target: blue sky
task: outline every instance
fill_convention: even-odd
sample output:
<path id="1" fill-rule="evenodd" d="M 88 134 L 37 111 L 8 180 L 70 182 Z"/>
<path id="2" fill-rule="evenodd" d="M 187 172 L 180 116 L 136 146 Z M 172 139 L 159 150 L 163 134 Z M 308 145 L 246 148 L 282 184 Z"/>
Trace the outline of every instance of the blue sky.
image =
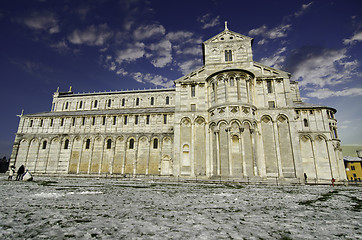
<path id="1" fill-rule="evenodd" d="M 112 0 L 84 1 L 60 0 L 56 1 L 38 0 L 1 0 L 0 5 L 0 65 L 1 93 L 0 156 L 10 156 L 11 150 L 19 120 L 17 116 L 24 109 L 25 114 L 51 110 L 52 93 L 59 87 L 60 91 L 67 91 L 71 85 L 74 92 L 96 92 L 135 89 L 172 87 L 174 80 L 202 65 L 202 42 L 223 31 L 224 21 L 228 21 L 228 29 L 254 38 L 253 48 L 254 60 L 292 73 L 292 80 L 298 80 L 304 101 L 316 104 L 326 105 L 337 109 L 338 129 L 342 145 L 362 143 L 362 0 L 301 1 L 279 0 L 271 1 L 236 1 L 226 0 L 170 1 Z"/>

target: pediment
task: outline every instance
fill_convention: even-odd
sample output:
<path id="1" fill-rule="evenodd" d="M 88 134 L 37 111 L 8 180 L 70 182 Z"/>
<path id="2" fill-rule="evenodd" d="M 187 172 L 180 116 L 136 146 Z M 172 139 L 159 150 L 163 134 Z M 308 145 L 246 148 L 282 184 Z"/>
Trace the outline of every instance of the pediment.
<path id="1" fill-rule="evenodd" d="M 204 44 L 211 43 L 221 43 L 233 41 L 250 41 L 253 39 L 251 38 L 234 32 L 226 29 L 222 32 L 211 38 L 205 41 Z"/>

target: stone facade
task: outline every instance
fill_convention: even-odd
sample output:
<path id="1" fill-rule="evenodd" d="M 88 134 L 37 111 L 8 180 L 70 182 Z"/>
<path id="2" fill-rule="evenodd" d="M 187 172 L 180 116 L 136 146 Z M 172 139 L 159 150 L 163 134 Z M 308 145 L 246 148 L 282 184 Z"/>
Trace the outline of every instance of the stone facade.
<path id="1" fill-rule="evenodd" d="M 334 179 L 339 180 L 346 179 L 338 136 L 334 108 L 302 103 L 297 82 L 290 80 L 291 74 L 253 61 L 252 50 L 252 39 L 226 29 L 203 43 L 203 52 L 204 66 L 174 81 L 176 88 L 166 89 L 91 93 L 55 92 L 53 99 L 53 104 L 50 112 L 22 115 L 14 145 L 11 160 L 17 166 L 24 164 L 28 170 L 35 173 L 100 175 L 105 174 L 126 174 L 167 175 L 211 178 L 216 177 L 239 178 L 269 178 L 302 179 L 305 172 L 309 178 L 318 181 Z"/>

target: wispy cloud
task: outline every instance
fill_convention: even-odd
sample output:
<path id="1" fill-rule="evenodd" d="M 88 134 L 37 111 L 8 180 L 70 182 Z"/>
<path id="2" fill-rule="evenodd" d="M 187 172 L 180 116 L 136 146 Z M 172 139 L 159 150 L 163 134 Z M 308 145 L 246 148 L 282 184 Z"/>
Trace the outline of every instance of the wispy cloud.
<path id="1" fill-rule="evenodd" d="M 85 44 L 91 46 L 102 46 L 109 39 L 113 36 L 113 33 L 109 28 L 107 24 L 103 24 L 96 26 L 97 25 L 92 25 L 87 28 L 83 30 L 75 29 L 68 37 L 68 39 L 71 43 L 76 44 Z"/>
<path id="2" fill-rule="evenodd" d="M 261 63 L 266 64 L 264 65 L 270 66 L 276 68 L 280 68 L 284 67 L 282 65 L 284 62 L 286 58 L 286 57 L 282 55 L 286 50 L 286 47 L 283 47 L 279 49 L 270 57 L 266 57 L 261 59 Z"/>
<path id="3" fill-rule="evenodd" d="M 46 31 L 51 34 L 58 33 L 60 30 L 58 23 L 59 22 L 54 12 L 46 11 L 38 12 L 40 11 L 33 11 L 29 16 L 22 18 L 18 18 L 17 21 L 22 23 L 26 25 L 28 27 L 35 30 L 41 30 Z"/>
<path id="4" fill-rule="evenodd" d="M 294 13 L 295 18 L 296 17 L 299 17 L 305 13 L 311 6 L 313 3 L 314 2 L 311 2 L 307 4 L 302 4 L 302 6 L 300 10 Z"/>
<path id="5" fill-rule="evenodd" d="M 165 33 L 165 29 L 162 25 L 156 24 L 152 24 L 154 25 L 147 25 L 138 27 L 133 33 L 135 39 L 138 40 L 142 40 L 147 39 L 153 37 L 159 37 L 164 35 Z"/>
<path id="6" fill-rule="evenodd" d="M 200 59 L 190 59 L 192 60 L 182 61 L 184 62 L 179 62 L 178 65 L 180 67 L 181 71 L 183 74 L 187 74 L 191 72 L 196 69 L 196 68 L 201 67 L 202 64 Z"/>
<path id="7" fill-rule="evenodd" d="M 346 82 L 355 74 L 355 70 L 358 65 L 358 61 L 348 61 L 347 50 L 345 49 L 331 49 L 307 46 L 293 51 L 286 61 L 286 69 L 292 73 L 294 78 L 300 81 L 300 86 L 316 86 L 323 87 L 329 85 L 334 85 Z"/>
<path id="8" fill-rule="evenodd" d="M 362 31 L 356 33 L 350 38 L 348 38 L 343 40 L 343 44 L 347 45 L 350 44 L 355 44 L 357 42 L 362 41 Z"/>
<path id="9" fill-rule="evenodd" d="M 165 40 L 161 40 L 159 43 L 151 44 L 149 47 L 149 48 L 152 52 L 152 58 L 153 58 L 151 62 L 155 67 L 163 67 L 172 61 L 172 56 L 171 52 L 172 48 L 171 42 L 169 40 L 163 39 Z"/>
<path id="10" fill-rule="evenodd" d="M 54 72 L 54 69 L 45 64 L 44 64 L 40 62 L 25 60 L 24 60 L 15 59 L 11 60 L 11 63 L 16 65 L 20 67 L 23 70 L 29 73 L 33 74 L 37 74 L 40 72 Z"/>
<path id="11" fill-rule="evenodd" d="M 164 77 L 160 75 L 147 73 L 148 74 L 144 74 L 140 72 L 135 72 L 137 73 L 131 73 L 132 78 L 138 82 L 143 83 L 151 83 L 156 86 L 160 86 L 168 88 L 173 86 L 173 82 Z"/>
<path id="12" fill-rule="evenodd" d="M 136 42 L 132 44 L 129 44 L 126 48 L 117 52 L 116 61 L 119 63 L 127 62 L 131 62 L 140 58 L 144 57 L 146 52 L 145 51 L 145 44 L 141 42 Z"/>
<path id="13" fill-rule="evenodd" d="M 219 18 L 220 18 L 219 16 L 213 17 L 209 13 L 202 16 L 203 17 L 198 18 L 198 21 L 202 24 L 202 28 L 204 29 L 213 27 L 220 24 Z"/>
<path id="14" fill-rule="evenodd" d="M 349 97 L 358 96 L 362 96 L 362 88 L 346 88 L 342 90 L 332 90 L 328 88 L 320 88 L 322 89 L 317 89 L 313 91 L 306 94 L 309 98 L 310 97 L 321 99 L 324 99 L 332 97 L 351 96 Z"/>
<path id="15" fill-rule="evenodd" d="M 270 29 L 265 25 L 262 25 L 261 27 L 250 30 L 248 33 L 251 36 L 262 36 L 263 38 L 262 40 L 258 42 L 258 45 L 262 45 L 266 43 L 269 39 L 274 39 L 287 37 L 287 33 L 292 27 L 292 25 L 290 24 L 282 24 L 278 26 Z"/>

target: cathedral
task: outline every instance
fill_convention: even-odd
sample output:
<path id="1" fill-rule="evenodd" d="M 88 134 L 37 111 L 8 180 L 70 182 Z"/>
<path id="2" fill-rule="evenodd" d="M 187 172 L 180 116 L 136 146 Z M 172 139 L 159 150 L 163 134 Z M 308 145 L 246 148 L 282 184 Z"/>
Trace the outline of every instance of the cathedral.
<path id="1" fill-rule="evenodd" d="M 216 178 L 231 179 L 267 179 L 302 180 L 305 176 L 316 182 L 330 181 L 334 177 L 338 182 L 346 179 L 340 143 L 337 132 L 336 110 L 330 107 L 305 103 L 301 99 L 297 82 L 290 80 L 292 74 L 253 61 L 252 46 L 253 39 L 231 31 L 225 26 L 224 31 L 202 43 L 203 55 L 203 66 L 174 81 L 175 87 L 168 89 L 141 90 L 88 93 L 61 92 L 57 90 L 54 94 L 51 111 L 21 115 L 11 157 L 11 165 L 15 164 L 17 168 L 23 165 L 32 173 L 62 176 L 149 175 L 211 179 Z"/>

